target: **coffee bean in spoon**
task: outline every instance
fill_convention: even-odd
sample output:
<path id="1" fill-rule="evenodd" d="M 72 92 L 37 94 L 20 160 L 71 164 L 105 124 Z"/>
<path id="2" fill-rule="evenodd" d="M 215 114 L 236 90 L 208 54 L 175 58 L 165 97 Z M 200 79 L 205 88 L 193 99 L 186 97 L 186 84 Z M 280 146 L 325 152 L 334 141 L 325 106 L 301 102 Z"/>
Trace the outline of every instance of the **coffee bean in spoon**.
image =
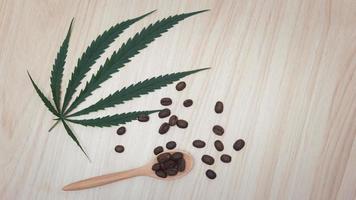
<path id="1" fill-rule="evenodd" d="M 172 102 L 171 98 L 165 97 L 166 98 L 162 98 L 160 101 L 161 105 L 166 106 L 168 106 L 172 104 Z"/>
<path id="2" fill-rule="evenodd" d="M 236 151 L 240 151 L 245 145 L 245 141 L 241 139 L 237 140 L 233 145 L 233 147 Z"/>
<path id="3" fill-rule="evenodd" d="M 123 126 L 122 126 L 117 129 L 117 133 L 118 135 L 122 135 L 126 133 L 126 128 Z"/>
<path id="4" fill-rule="evenodd" d="M 157 155 L 163 152 L 164 150 L 162 146 L 156 146 L 158 147 L 154 148 L 154 151 L 153 151 L 155 155 Z"/>
<path id="5" fill-rule="evenodd" d="M 170 126 L 175 126 L 177 124 L 178 118 L 176 115 L 173 115 L 169 118 L 169 122 L 168 122 Z"/>
<path id="6" fill-rule="evenodd" d="M 167 177 L 167 173 L 162 170 L 159 170 L 155 171 L 155 173 L 158 177 L 165 178 Z"/>
<path id="7" fill-rule="evenodd" d="M 220 140 L 216 140 L 214 143 L 214 145 L 217 151 L 223 151 L 224 150 L 224 146 L 222 142 Z"/>
<path id="8" fill-rule="evenodd" d="M 176 152 L 172 154 L 171 158 L 174 160 L 178 160 L 182 158 L 183 158 L 183 153 L 179 152 Z"/>
<path id="9" fill-rule="evenodd" d="M 194 102 L 190 99 L 188 99 L 184 101 L 183 104 L 185 107 L 190 107 L 193 103 Z"/>
<path id="10" fill-rule="evenodd" d="M 224 134 L 224 128 L 219 125 L 214 125 L 212 129 L 212 130 L 215 134 L 220 136 Z"/>
<path id="11" fill-rule="evenodd" d="M 171 113 L 171 111 L 167 108 L 162 110 L 158 113 L 159 118 L 163 118 L 168 117 Z"/>
<path id="12" fill-rule="evenodd" d="M 176 86 L 176 90 L 178 91 L 182 91 L 186 86 L 186 83 L 183 81 L 179 82 Z"/>
<path id="13" fill-rule="evenodd" d="M 168 168 L 166 171 L 167 175 L 169 176 L 173 176 L 177 175 L 178 171 L 178 169 L 176 168 Z"/>
<path id="14" fill-rule="evenodd" d="M 225 163 L 230 163 L 231 161 L 231 156 L 226 154 L 222 154 L 224 155 L 221 155 L 220 160 Z"/>
<path id="15" fill-rule="evenodd" d="M 181 119 L 177 121 L 177 126 L 180 128 L 187 128 L 188 126 L 188 122 L 184 120 Z"/>
<path id="16" fill-rule="evenodd" d="M 158 132 L 161 134 L 164 134 L 168 132 L 170 128 L 170 125 L 166 122 L 164 122 L 160 127 Z"/>
<path id="17" fill-rule="evenodd" d="M 123 145 L 118 145 L 115 147 L 115 151 L 118 153 L 120 153 L 124 152 L 125 149 Z"/>
<path id="18" fill-rule="evenodd" d="M 152 165 L 152 170 L 155 171 L 162 169 L 161 168 L 159 163 L 156 163 Z"/>
<path id="19" fill-rule="evenodd" d="M 210 179 L 215 179 L 217 175 L 216 174 L 213 170 L 209 169 L 208 169 L 205 174 L 206 174 L 206 176 Z"/>
<path id="20" fill-rule="evenodd" d="M 221 101 L 217 101 L 215 105 L 215 109 L 214 107 L 215 112 L 219 114 L 223 112 L 224 108 L 223 103 Z"/>
<path id="21" fill-rule="evenodd" d="M 192 144 L 193 144 L 194 147 L 199 148 L 204 148 L 206 144 L 205 143 L 204 141 L 200 140 L 194 140 Z"/>
<path id="22" fill-rule="evenodd" d="M 185 161 L 183 157 L 182 159 L 178 160 L 177 163 L 178 167 L 178 171 L 183 172 L 185 169 Z"/>
<path id="23" fill-rule="evenodd" d="M 201 159 L 205 164 L 209 165 L 213 165 L 215 160 L 214 159 L 214 158 L 208 155 L 203 155 Z"/>
<path id="24" fill-rule="evenodd" d="M 171 158 L 171 154 L 167 152 L 165 153 L 163 153 L 157 156 L 157 160 L 159 163 L 163 163 Z"/>
<path id="25" fill-rule="evenodd" d="M 142 114 L 138 116 L 138 121 L 142 122 L 146 122 L 149 121 L 149 116 L 145 114 Z"/>
<path id="26" fill-rule="evenodd" d="M 172 141 L 168 141 L 170 142 L 167 142 L 166 147 L 167 149 L 171 150 L 175 148 L 176 146 L 176 142 Z"/>

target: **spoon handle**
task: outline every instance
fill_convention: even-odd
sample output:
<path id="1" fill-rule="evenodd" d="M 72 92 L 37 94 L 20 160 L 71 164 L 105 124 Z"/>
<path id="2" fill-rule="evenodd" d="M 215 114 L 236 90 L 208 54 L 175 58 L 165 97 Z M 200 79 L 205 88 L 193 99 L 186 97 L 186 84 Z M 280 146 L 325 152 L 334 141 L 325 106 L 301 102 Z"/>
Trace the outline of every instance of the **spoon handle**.
<path id="1" fill-rule="evenodd" d="M 99 186 L 115 182 L 121 180 L 127 179 L 132 177 L 144 175 L 145 171 L 144 172 L 144 168 L 135 168 L 137 169 L 133 169 L 125 171 L 108 174 L 94 177 L 76 182 L 67 185 L 63 187 L 63 190 L 66 191 L 80 190 Z"/>

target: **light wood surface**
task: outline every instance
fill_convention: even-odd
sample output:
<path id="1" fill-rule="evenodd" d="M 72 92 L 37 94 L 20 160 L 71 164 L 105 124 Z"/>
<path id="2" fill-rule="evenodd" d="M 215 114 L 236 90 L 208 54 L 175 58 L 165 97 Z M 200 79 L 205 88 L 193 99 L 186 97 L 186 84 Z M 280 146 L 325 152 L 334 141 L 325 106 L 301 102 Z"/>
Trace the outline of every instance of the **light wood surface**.
<path id="1" fill-rule="evenodd" d="M 0 199 L 87 199 L 194 199 L 235 199 L 335 199 L 350 200 L 356 197 L 356 0 L 322 0 L 180 1 L 138 1 L 16 0 L 0 0 Z M 189 126 L 186 130 L 174 128 L 162 137 L 156 132 L 163 121 L 154 115 L 149 123 L 134 122 L 129 124 L 125 136 L 115 135 L 116 128 L 88 128 L 71 124 L 80 141 L 92 159 L 90 163 L 65 132 L 63 126 L 56 127 L 51 133 L 46 132 L 53 122 L 53 117 L 43 105 L 31 85 L 26 73 L 28 69 L 41 89 L 50 97 L 49 75 L 57 51 L 65 35 L 71 19 L 75 16 L 75 21 L 64 78 L 65 87 L 76 61 L 88 44 L 100 33 L 115 23 L 157 9 L 156 13 L 137 23 L 122 35 L 99 61 L 101 63 L 129 37 L 150 23 L 169 15 L 199 10 L 208 8 L 212 11 L 185 20 L 146 48 L 97 92 L 81 108 L 126 85 L 155 75 L 204 67 L 212 67 L 210 71 L 205 71 L 186 78 L 187 88 L 181 92 L 176 92 L 173 85 L 155 93 L 103 112 L 107 114 L 142 109 L 160 108 L 159 99 L 169 95 L 174 101 L 171 112 L 189 121 Z M 161 181 L 147 177 L 139 177 L 93 189 L 74 192 L 65 192 L 61 190 L 65 184 L 88 177 L 134 168 L 142 165 L 151 159 L 153 148 L 172 140 L 177 141 L 178 147 L 190 152 L 195 158 L 196 164 L 189 176 L 171 182 Z M 226 147 L 224 152 L 232 155 L 232 162 L 228 164 L 221 163 L 218 159 L 220 155 L 213 147 L 213 142 L 219 137 L 212 134 L 211 129 L 214 124 L 221 124 L 227 133 L 221 138 Z M 246 147 L 240 152 L 232 151 L 232 142 L 240 138 L 246 139 Z M 200 158 L 204 153 L 216 157 L 216 164 L 210 167 L 201 163 Z M 225 103 L 225 112 L 219 116 L 213 112 L 213 106 L 218 99 Z M 197 137 L 207 142 L 206 149 L 193 149 L 191 143 Z M 217 179 L 213 181 L 206 178 L 204 174 L 208 167 L 217 172 Z M 123 154 L 115 153 L 114 146 L 121 143 L 127 148 Z M 181 103 L 188 98 L 195 100 L 192 108 L 184 108 Z"/>

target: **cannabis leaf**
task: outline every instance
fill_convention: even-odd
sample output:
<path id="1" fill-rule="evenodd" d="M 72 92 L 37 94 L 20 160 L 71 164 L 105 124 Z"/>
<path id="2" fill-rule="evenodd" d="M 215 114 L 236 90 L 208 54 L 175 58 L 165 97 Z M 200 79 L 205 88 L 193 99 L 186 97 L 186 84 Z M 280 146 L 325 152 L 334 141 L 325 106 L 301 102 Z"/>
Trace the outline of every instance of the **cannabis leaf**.
<path id="1" fill-rule="evenodd" d="M 38 87 L 28 72 L 30 80 L 36 92 L 52 114 L 56 116 L 56 123 L 51 127 L 50 131 L 61 121 L 67 133 L 89 160 L 89 157 L 80 144 L 74 133 L 68 125 L 68 122 L 85 126 L 100 127 L 109 127 L 127 123 L 136 119 L 140 114 L 148 115 L 161 110 L 136 111 L 123 113 L 90 119 L 73 119 L 73 117 L 79 116 L 106 109 L 136 98 L 162 88 L 187 76 L 209 68 L 205 68 L 163 75 L 144 80 L 121 89 L 106 97 L 101 99 L 92 105 L 71 114 L 71 112 L 97 89 L 100 88 L 102 83 L 110 79 L 114 73 L 131 61 L 131 59 L 150 43 L 167 31 L 179 22 L 191 16 L 207 11 L 208 10 L 196 11 L 198 12 L 185 13 L 168 17 L 151 24 L 137 33 L 111 55 L 85 85 L 84 89 L 80 91 L 77 97 L 70 103 L 79 86 L 96 61 L 119 35 L 126 29 L 136 22 L 149 15 L 155 11 L 152 11 L 141 16 L 118 23 L 102 33 L 90 44 L 82 55 L 78 60 L 67 86 L 62 105 L 61 104 L 61 86 L 63 75 L 73 23 L 72 19 L 66 36 L 57 54 L 51 73 L 50 82 L 53 104 L 43 93 Z"/>

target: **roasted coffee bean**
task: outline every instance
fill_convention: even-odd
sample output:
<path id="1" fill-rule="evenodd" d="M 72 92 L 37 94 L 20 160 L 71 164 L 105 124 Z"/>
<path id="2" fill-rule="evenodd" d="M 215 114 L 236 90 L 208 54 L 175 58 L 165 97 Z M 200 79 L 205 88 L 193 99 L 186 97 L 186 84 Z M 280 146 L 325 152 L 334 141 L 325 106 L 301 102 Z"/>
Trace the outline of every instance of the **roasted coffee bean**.
<path id="1" fill-rule="evenodd" d="M 158 170 L 156 172 L 155 170 L 155 174 L 159 177 L 164 178 L 168 177 L 167 176 L 166 172 L 162 171 L 164 170 Z"/>
<path id="2" fill-rule="evenodd" d="M 170 125 L 166 122 L 164 122 L 160 127 L 158 132 L 161 134 L 163 134 L 167 133 L 170 128 Z"/>
<path id="3" fill-rule="evenodd" d="M 164 164 L 167 169 L 171 168 L 175 168 L 177 165 L 177 164 L 174 160 L 169 160 L 164 163 Z M 172 157 L 170 158 L 172 159 Z"/>
<path id="4" fill-rule="evenodd" d="M 188 99 L 184 101 L 183 104 L 185 107 L 190 107 L 193 103 L 194 102 L 190 99 Z"/>
<path id="5" fill-rule="evenodd" d="M 245 141 L 241 139 L 237 140 L 233 145 L 233 147 L 236 151 L 240 151 L 245 145 Z"/>
<path id="6" fill-rule="evenodd" d="M 222 154 L 224 155 L 221 155 L 220 160 L 225 163 L 230 163 L 231 161 L 231 156 L 226 154 Z"/>
<path id="7" fill-rule="evenodd" d="M 158 163 L 156 163 L 152 165 L 152 170 L 155 171 L 160 170 L 160 164 Z"/>
<path id="8" fill-rule="evenodd" d="M 123 126 L 122 126 L 117 129 L 117 133 L 118 135 L 122 135 L 125 134 L 126 130 L 127 129 Z"/>
<path id="9" fill-rule="evenodd" d="M 169 122 L 168 122 L 170 126 L 175 126 L 178 120 L 178 117 L 176 115 L 173 115 L 169 118 Z"/>
<path id="10" fill-rule="evenodd" d="M 149 116 L 145 114 L 142 114 L 138 116 L 138 121 L 142 122 L 146 122 L 149 121 Z"/>
<path id="11" fill-rule="evenodd" d="M 165 97 L 167 98 L 162 98 L 160 101 L 161 105 L 166 106 L 168 106 L 172 104 L 172 102 L 171 98 Z"/>
<path id="12" fill-rule="evenodd" d="M 223 151 L 224 150 L 224 146 L 222 142 L 220 140 L 216 140 L 214 143 L 214 145 L 217 151 Z"/>
<path id="13" fill-rule="evenodd" d="M 162 146 L 158 146 L 153 150 L 155 151 L 153 151 L 155 155 L 157 155 L 163 152 L 163 150 L 164 150 Z"/>
<path id="14" fill-rule="evenodd" d="M 216 178 L 216 174 L 213 170 L 209 169 L 208 169 L 205 174 L 206 174 L 206 176 L 210 179 L 215 179 Z"/>
<path id="15" fill-rule="evenodd" d="M 125 149 L 123 145 L 118 145 L 115 147 L 115 151 L 118 153 L 120 153 L 124 152 Z"/>
<path id="16" fill-rule="evenodd" d="M 212 130 L 215 134 L 220 136 L 224 134 L 224 128 L 219 125 L 214 125 L 216 126 L 213 126 Z"/>
<path id="17" fill-rule="evenodd" d="M 224 108 L 223 103 L 221 101 L 217 101 L 215 105 L 215 112 L 218 113 L 222 113 Z"/>
<path id="18" fill-rule="evenodd" d="M 168 141 L 170 142 L 167 142 L 166 147 L 167 149 L 171 150 L 175 148 L 176 146 L 176 142 L 172 141 Z"/>
<path id="19" fill-rule="evenodd" d="M 170 168 L 166 170 L 167 175 L 169 176 L 173 176 L 177 175 L 178 171 L 178 169 L 176 168 Z"/>
<path id="20" fill-rule="evenodd" d="M 178 171 L 183 172 L 185 169 L 185 160 L 183 159 L 181 159 L 177 161 L 178 169 Z"/>
<path id="21" fill-rule="evenodd" d="M 171 158 L 171 154 L 167 152 L 168 153 L 163 153 L 157 156 L 157 161 L 160 163 L 164 163 L 164 162 L 169 160 Z"/>
<path id="22" fill-rule="evenodd" d="M 186 83 L 183 81 L 179 82 L 176 86 L 176 90 L 178 91 L 182 91 L 186 86 Z"/>
<path id="23" fill-rule="evenodd" d="M 181 119 L 177 121 L 177 126 L 180 128 L 187 128 L 188 126 L 188 122 L 184 120 L 181 120 Z"/>
<path id="24" fill-rule="evenodd" d="M 204 145 L 206 145 L 204 141 L 200 140 L 194 140 L 192 144 L 193 144 L 193 146 L 197 148 L 202 148 L 206 146 Z"/>
<path id="25" fill-rule="evenodd" d="M 174 160 L 178 160 L 183 158 L 183 153 L 179 152 L 176 152 L 172 154 L 171 158 Z"/>
<path id="26" fill-rule="evenodd" d="M 209 165 L 213 165 L 215 160 L 214 159 L 214 158 L 208 155 L 203 155 L 201 159 L 204 163 Z"/>
<path id="27" fill-rule="evenodd" d="M 171 113 L 171 111 L 167 108 L 162 110 L 158 113 L 159 118 L 163 118 L 168 117 Z"/>

